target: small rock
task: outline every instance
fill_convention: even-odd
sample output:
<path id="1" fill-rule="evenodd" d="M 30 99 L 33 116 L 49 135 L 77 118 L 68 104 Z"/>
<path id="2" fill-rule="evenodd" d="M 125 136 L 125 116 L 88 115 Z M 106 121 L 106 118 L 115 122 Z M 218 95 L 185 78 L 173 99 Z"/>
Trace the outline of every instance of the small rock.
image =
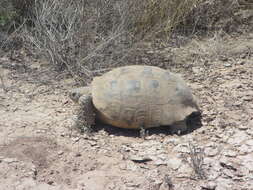
<path id="1" fill-rule="evenodd" d="M 61 155 L 65 153 L 62 151 L 58 151 L 58 155 Z"/>
<path id="2" fill-rule="evenodd" d="M 154 164 L 158 166 L 163 165 L 167 165 L 167 162 L 160 159 L 158 159 L 154 161 Z"/>
<path id="3" fill-rule="evenodd" d="M 238 129 L 243 130 L 247 130 L 248 128 L 248 126 L 240 125 L 238 128 Z"/>
<path id="4" fill-rule="evenodd" d="M 220 60 L 226 62 L 224 61 L 228 61 L 228 58 L 224 56 L 220 57 Z"/>
<path id="5" fill-rule="evenodd" d="M 81 153 L 79 152 L 75 154 L 76 157 L 80 157 L 81 155 Z"/>
<path id="6" fill-rule="evenodd" d="M 217 184 L 216 183 L 211 181 L 212 182 L 204 182 L 202 186 L 201 184 L 201 189 L 204 190 L 215 190 L 217 186 Z"/>
<path id="7" fill-rule="evenodd" d="M 251 172 L 253 172 L 253 156 L 249 154 L 247 155 L 239 156 L 237 157 L 241 160 L 241 164 Z"/>
<path id="8" fill-rule="evenodd" d="M 217 155 L 219 153 L 217 149 L 213 147 L 207 147 L 209 148 L 205 148 L 204 152 L 205 150 L 205 155 L 210 156 L 208 157 L 213 157 Z"/>
<path id="9" fill-rule="evenodd" d="M 253 120 L 251 120 L 250 122 L 249 120 L 248 127 L 248 128 L 252 129 L 253 127 Z"/>
<path id="10" fill-rule="evenodd" d="M 12 163 L 17 162 L 19 161 L 15 158 L 5 158 L 1 161 L 8 163 Z"/>
<path id="11" fill-rule="evenodd" d="M 229 144 L 236 146 L 240 146 L 243 142 L 244 141 L 250 138 L 249 137 L 244 131 L 237 131 L 233 136 L 232 135 L 228 141 Z"/>
<path id="12" fill-rule="evenodd" d="M 246 63 L 245 60 L 242 60 L 238 62 L 238 64 L 243 65 Z"/>
<path id="13" fill-rule="evenodd" d="M 166 138 L 163 142 L 163 144 L 171 144 L 175 146 L 179 144 L 181 140 L 180 138 L 172 137 L 168 138 Z"/>
<path id="14" fill-rule="evenodd" d="M 253 139 L 246 141 L 246 145 L 251 146 L 253 146 Z"/>
<path id="15" fill-rule="evenodd" d="M 224 175 L 230 178 L 233 178 L 234 174 L 233 171 L 232 171 L 228 169 L 224 169 L 223 172 Z"/>
<path id="16" fill-rule="evenodd" d="M 188 177 L 192 176 L 193 172 L 193 168 L 187 164 L 182 164 L 180 168 L 178 169 L 178 173 L 177 177 L 184 177 L 188 178 Z"/>
<path id="17" fill-rule="evenodd" d="M 174 186 L 171 179 L 167 174 L 164 178 L 164 179 L 160 186 L 159 190 L 173 190 L 174 188 Z"/>
<path id="18" fill-rule="evenodd" d="M 233 189 L 231 188 L 235 185 L 231 183 L 231 179 L 229 179 L 219 178 L 217 181 L 217 185 L 215 189 L 216 190 L 224 190 Z"/>
<path id="19" fill-rule="evenodd" d="M 74 142 L 78 142 L 80 139 L 80 137 L 76 137 L 72 139 Z"/>
<path id="20" fill-rule="evenodd" d="M 95 141 L 89 141 L 89 144 L 92 146 L 96 146 L 97 144 L 97 142 Z"/>
<path id="21" fill-rule="evenodd" d="M 237 153 L 235 151 L 231 150 L 226 150 L 223 154 L 228 157 L 236 157 L 237 155 Z"/>
<path id="22" fill-rule="evenodd" d="M 199 72 L 199 68 L 197 67 L 192 67 L 192 70 L 194 74 L 198 74 Z"/>
<path id="23" fill-rule="evenodd" d="M 220 160 L 220 165 L 224 168 L 234 171 L 238 171 L 237 170 L 233 165 L 232 163 L 226 161 L 225 160 L 226 159 L 221 159 L 224 160 L 224 161 L 221 161 Z"/>
<path id="24" fill-rule="evenodd" d="M 182 161 L 180 159 L 176 158 L 172 158 L 168 160 L 167 163 L 168 167 L 173 168 L 171 169 L 176 170 L 182 165 Z"/>
<path id="25" fill-rule="evenodd" d="M 151 50 L 150 50 L 145 53 L 149 54 L 154 54 L 155 52 Z"/>
<path id="26" fill-rule="evenodd" d="M 245 144 L 242 145 L 237 148 L 240 152 L 241 155 L 245 154 L 250 153 L 253 151 L 253 147 L 252 146 L 248 146 Z"/>
<path id="27" fill-rule="evenodd" d="M 52 185 L 54 184 L 54 181 L 51 180 L 47 182 L 47 184 Z"/>
<path id="28" fill-rule="evenodd" d="M 152 161 L 152 159 L 148 157 L 146 157 L 131 155 L 133 156 L 131 156 L 128 158 L 134 162 L 138 163 L 142 163 Z"/>
<path id="29" fill-rule="evenodd" d="M 173 151 L 175 151 L 181 153 L 190 153 L 190 152 L 189 148 L 187 144 L 180 144 L 174 148 L 173 147 Z"/>
<path id="30" fill-rule="evenodd" d="M 229 63 L 224 64 L 225 67 L 229 67 L 233 66 Z"/>

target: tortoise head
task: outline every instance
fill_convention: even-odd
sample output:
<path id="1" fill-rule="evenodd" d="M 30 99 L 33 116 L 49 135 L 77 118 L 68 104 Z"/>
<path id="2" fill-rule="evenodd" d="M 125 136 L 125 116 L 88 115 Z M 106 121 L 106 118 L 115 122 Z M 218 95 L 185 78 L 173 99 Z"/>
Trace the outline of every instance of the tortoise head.
<path id="1" fill-rule="evenodd" d="M 85 95 L 89 95 L 90 93 L 90 87 L 79 87 L 81 88 L 76 88 L 69 91 L 69 95 L 70 99 L 76 103 L 78 103 L 79 100 L 81 96 Z"/>

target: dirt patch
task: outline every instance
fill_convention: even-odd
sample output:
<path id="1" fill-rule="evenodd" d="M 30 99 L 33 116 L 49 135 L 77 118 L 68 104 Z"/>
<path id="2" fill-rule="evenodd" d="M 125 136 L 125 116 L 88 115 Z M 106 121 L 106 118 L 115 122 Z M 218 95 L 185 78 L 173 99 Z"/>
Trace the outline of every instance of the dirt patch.
<path id="1" fill-rule="evenodd" d="M 71 129 L 73 122 L 72 118 L 75 105 L 68 98 L 68 90 L 75 86 L 75 82 L 65 74 L 59 74 L 45 63 L 30 59 L 26 57 L 14 60 L 7 57 L 0 57 L 0 71 L 1 76 L 0 87 L 0 178 L 1 189 L 63 189 L 88 190 L 101 189 L 133 190 L 196 189 L 237 189 L 251 190 L 253 186 L 252 182 L 253 162 L 253 119 L 252 92 L 253 64 L 252 53 L 253 35 L 249 34 L 239 36 L 226 36 L 192 40 L 181 47 L 169 47 L 151 51 L 146 54 L 146 59 L 155 59 L 151 54 L 158 54 L 163 67 L 175 72 L 181 73 L 199 99 L 200 107 L 202 111 L 202 127 L 181 136 L 167 134 L 166 129 L 150 130 L 150 135 L 144 140 L 138 136 L 138 132 L 134 131 L 113 128 L 108 126 L 100 126 L 93 135 L 82 135 Z"/>
<path id="2" fill-rule="evenodd" d="M 55 152 L 57 155 L 57 150 L 58 148 L 56 143 L 49 139 L 44 137 L 18 137 L 14 140 L 10 142 L 12 143 L 2 146 L 4 147 L 1 147 L 0 151 L 3 156 L 9 157 L 16 158 L 19 160 L 27 162 L 32 162 L 36 167 L 40 169 L 44 169 L 48 168 L 53 161 L 52 158 L 55 157 Z"/>

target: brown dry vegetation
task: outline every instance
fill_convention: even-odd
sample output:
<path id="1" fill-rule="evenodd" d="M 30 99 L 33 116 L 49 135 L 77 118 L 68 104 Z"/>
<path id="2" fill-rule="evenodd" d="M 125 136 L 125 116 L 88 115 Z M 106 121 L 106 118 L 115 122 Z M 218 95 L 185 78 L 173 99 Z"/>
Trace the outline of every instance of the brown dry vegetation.
<path id="1" fill-rule="evenodd" d="M 127 64 L 136 64 L 136 58 L 148 48 L 143 47 L 137 48 L 144 43 L 142 42 L 159 40 L 156 46 L 166 46 L 168 40 L 174 39 L 176 45 L 182 44 L 184 40 L 180 41 L 179 36 L 183 38 L 188 38 L 197 35 L 211 35 L 214 31 L 223 32 L 243 32 L 251 30 L 252 26 L 249 20 L 251 16 L 249 12 L 252 6 L 248 1 L 226 0 L 184 0 L 180 1 L 174 0 L 149 0 L 145 1 L 139 0 L 129 0 L 125 1 L 115 0 L 106 1 L 102 0 L 44 0 L 40 1 L 32 0 L 27 0 L 19 1 L 13 0 L 8 3 L 4 0 L 1 5 L 9 5 L 10 14 L 6 13 L 6 9 L 0 13 L 3 25 L 6 29 L 8 25 L 11 31 L 15 31 L 8 42 L 1 44 L 6 47 L 8 43 L 13 43 L 13 37 L 20 43 L 24 43 L 32 54 L 40 55 L 45 57 L 59 70 L 67 69 L 70 74 L 78 80 L 85 83 L 95 75 L 105 71 L 109 68 Z M 138 62 L 137 64 L 147 64 L 143 62 Z M 14 30 L 22 30 L 22 32 L 18 32 Z M 22 28 L 17 28 L 19 24 Z"/>

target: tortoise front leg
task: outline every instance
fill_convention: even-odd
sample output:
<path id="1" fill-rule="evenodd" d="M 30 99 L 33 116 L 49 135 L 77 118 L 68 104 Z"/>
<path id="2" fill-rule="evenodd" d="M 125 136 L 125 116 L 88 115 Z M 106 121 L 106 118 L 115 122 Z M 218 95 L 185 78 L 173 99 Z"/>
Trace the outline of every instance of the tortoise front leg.
<path id="1" fill-rule="evenodd" d="M 77 128 L 81 129 L 82 132 L 91 132 L 95 124 L 95 109 L 92 102 L 92 98 L 91 95 L 83 95 L 79 98 L 78 102 L 80 106 L 78 112 L 76 124 Z"/>
<path id="2" fill-rule="evenodd" d="M 140 132 L 139 130 L 140 137 L 144 139 L 145 141 L 145 139 L 149 134 L 148 130 L 142 125 L 140 125 Z"/>

